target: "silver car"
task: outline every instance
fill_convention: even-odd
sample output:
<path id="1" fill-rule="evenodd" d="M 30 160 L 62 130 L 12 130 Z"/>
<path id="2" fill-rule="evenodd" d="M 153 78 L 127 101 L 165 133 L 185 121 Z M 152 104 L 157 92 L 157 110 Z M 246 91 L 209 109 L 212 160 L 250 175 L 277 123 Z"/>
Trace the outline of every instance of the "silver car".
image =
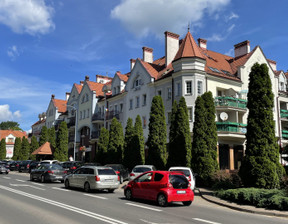
<path id="1" fill-rule="evenodd" d="M 132 170 L 132 171 L 129 176 L 129 181 L 134 179 L 141 174 L 148 171 L 155 171 L 156 169 L 154 165 L 136 165 Z"/>
<path id="2" fill-rule="evenodd" d="M 66 176 L 64 180 L 65 188 L 75 187 L 84 189 L 86 192 L 90 192 L 92 190 L 106 190 L 110 193 L 114 192 L 114 190 L 118 188 L 120 184 L 119 179 L 119 177 L 111 167 L 97 166 L 83 166 L 77 169 L 73 173 Z"/>

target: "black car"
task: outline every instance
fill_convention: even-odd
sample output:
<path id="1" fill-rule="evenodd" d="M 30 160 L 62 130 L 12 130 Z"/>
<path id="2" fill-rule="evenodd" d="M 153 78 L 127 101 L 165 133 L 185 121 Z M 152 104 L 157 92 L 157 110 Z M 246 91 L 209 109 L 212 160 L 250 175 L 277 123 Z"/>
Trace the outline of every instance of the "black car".
<path id="1" fill-rule="evenodd" d="M 57 164 L 43 164 L 38 167 L 38 168 L 31 170 L 30 175 L 30 180 L 32 181 L 36 179 L 36 180 L 40 180 L 43 183 L 49 181 L 49 182 L 58 181 L 64 182 L 64 176 L 66 176 L 67 172 L 65 171 L 63 167 Z"/>
<path id="2" fill-rule="evenodd" d="M 29 172 L 30 165 L 32 162 L 32 160 L 23 160 L 25 161 L 21 161 L 19 165 L 18 170 L 20 172 Z"/>
<path id="3" fill-rule="evenodd" d="M 35 169 L 39 167 L 40 163 L 40 161 L 32 161 L 30 164 L 28 173 L 29 172 L 30 173 L 32 169 Z"/>
<path id="4" fill-rule="evenodd" d="M 19 164 L 21 162 L 17 161 L 13 161 L 9 162 L 9 167 L 10 171 L 14 171 L 17 170 L 18 172 Z"/>
<path id="5" fill-rule="evenodd" d="M 75 171 L 75 170 L 83 165 L 83 162 L 79 161 L 65 161 L 67 162 L 63 162 L 60 164 L 67 172 L 67 174 L 69 174 Z"/>
<path id="6" fill-rule="evenodd" d="M 107 164 L 104 166 L 107 166 L 113 168 L 114 170 L 118 175 L 120 179 L 120 184 L 124 183 L 122 182 L 129 179 L 129 172 L 127 168 L 126 168 L 121 164 Z"/>

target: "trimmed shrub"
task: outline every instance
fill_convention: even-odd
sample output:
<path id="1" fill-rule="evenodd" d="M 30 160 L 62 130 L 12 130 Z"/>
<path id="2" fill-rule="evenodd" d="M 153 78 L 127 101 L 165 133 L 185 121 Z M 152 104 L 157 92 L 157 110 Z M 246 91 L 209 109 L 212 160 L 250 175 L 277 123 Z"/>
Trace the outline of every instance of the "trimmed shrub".
<path id="1" fill-rule="evenodd" d="M 211 177 L 213 184 L 212 188 L 216 190 L 219 189 L 233 189 L 239 187 L 240 187 L 241 183 L 240 176 L 239 178 L 238 172 L 231 172 L 224 170 L 220 170 L 216 171 L 212 177 Z"/>

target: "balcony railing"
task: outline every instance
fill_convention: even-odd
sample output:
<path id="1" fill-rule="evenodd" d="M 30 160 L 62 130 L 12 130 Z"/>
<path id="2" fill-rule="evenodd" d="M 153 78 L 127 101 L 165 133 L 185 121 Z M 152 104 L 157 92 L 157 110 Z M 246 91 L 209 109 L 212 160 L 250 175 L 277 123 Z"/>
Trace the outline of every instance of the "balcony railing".
<path id="1" fill-rule="evenodd" d="M 288 130 L 282 130 L 282 138 L 287 139 L 288 139 Z"/>
<path id="2" fill-rule="evenodd" d="M 92 121 L 103 120 L 104 120 L 104 113 L 97 113 L 92 116 Z"/>
<path id="3" fill-rule="evenodd" d="M 99 138 L 100 134 L 100 131 L 93 131 L 91 134 L 91 138 L 93 139 L 97 138 L 95 139 Z"/>
<path id="4" fill-rule="evenodd" d="M 280 112 L 280 117 L 283 118 L 288 118 L 288 110 L 281 109 Z"/>
<path id="5" fill-rule="evenodd" d="M 232 122 L 217 122 L 216 121 L 217 131 L 224 132 L 232 132 L 241 133 L 245 134 L 247 130 L 246 126 L 248 125 L 240 123 Z"/>
<path id="6" fill-rule="evenodd" d="M 247 108 L 247 100 L 235 98 L 233 97 L 215 97 L 215 106 L 220 106 L 233 107 L 245 109 Z"/>
<path id="7" fill-rule="evenodd" d="M 105 115 L 105 119 L 108 120 L 110 120 L 114 118 L 114 117 L 119 120 L 122 113 L 123 112 L 115 111 L 111 110 L 113 111 L 107 111 Z M 92 121 L 103 120 L 104 120 L 104 113 L 97 113 L 92 116 Z"/>

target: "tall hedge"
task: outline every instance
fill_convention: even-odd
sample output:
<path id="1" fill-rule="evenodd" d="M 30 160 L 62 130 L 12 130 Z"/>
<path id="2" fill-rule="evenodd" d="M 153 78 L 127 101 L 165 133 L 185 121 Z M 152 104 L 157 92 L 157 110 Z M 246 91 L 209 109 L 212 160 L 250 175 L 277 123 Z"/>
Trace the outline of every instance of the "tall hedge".
<path id="1" fill-rule="evenodd" d="M 147 142 L 148 150 L 148 155 L 145 162 L 147 164 L 151 164 L 155 165 L 157 169 L 165 169 L 167 158 L 167 151 L 166 146 L 167 140 L 166 125 L 163 101 L 161 96 L 158 95 L 153 97 L 150 113 L 149 126 L 149 133 Z"/>
<path id="2" fill-rule="evenodd" d="M 36 160 L 36 155 L 32 155 L 33 152 L 39 148 L 39 144 L 35 136 L 32 136 L 30 146 L 30 159 L 32 160 Z"/>
<path id="3" fill-rule="evenodd" d="M 102 127 L 100 131 L 100 134 L 98 143 L 98 147 L 96 157 L 96 162 L 98 162 L 104 165 L 105 164 L 107 163 L 107 153 L 109 141 L 109 132 L 106 128 Z"/>
<path id="4" fill-rule="evenodd" d="M 114 117 L 112 120 L 109 133 L 108 155 L 108 163 L 122 163 L 123 161 L 123 156 L 124 140 L 123 129 L 121 123 Z"/>
<path id="5" fill-rule="evenodd" d="M 3 138 L 0 142 L 0 160 L 2 160 L 6 158 L 6 145 L 5 138 Z"/>
<path id="6" fill-rule="evenodd" d="M 64 121 L 63 120 L 60 124 L 59 130 L 58 132 L 56 144 L 56 148 L 54 154 L 54 159 L 58 160 L 59 161 L 67 161 L 68 159 L 68 132 L 67 123 Z"/>
<path id="7" fill-rule="evenodd" d="M 142 123 L 140 115 L 137 115 L 135 122 L 134 129 L 133 143 L 134 147 L 134 153 L 133 153 L 135 156 L 133 160 L 135 161 L 135 165 L 140 165 L 145 164 L 145 155 L 144 146 L 145 148 L 144 136 L 143 132 Z"/>
<path id="8" fill-rule="evenodd" d="M 283 167 L 279 164 L 279 148 L 275 134 L 275 126 L 273 118 L 274 95 L 272 91 L 272 85 L 267 65 L 255 63 L 252 67 L 249 77 L 249 87 L 247 108 L 249 109 L 246 138 L 246 147 L 245 156 L 241 165 L 239 174 L 245 186 L 270 189 L 279 187 L 281 178 L 282 178 L 284 171 Z"/>
<path id="9" fill-rule="evenodd" d="M 133 143 L 134 131 L 133 122 L 132 118 L 128 117 L 127 122 L 125 129 L 124 147 L 123 160 L 123 165 L 127 167 L 130 171 L 134 166 L 133 155 L 133 150 L 134 146 Z"/>
<path id="10" fill-rule="evenodd" d="M 14 145 L 13 157 L 11 158 L 16 161 L 19 160 L 20 160 L 21 156 L 22 141 L 20 137 L 16 137 Z"/>
<path id="11" fill-rule="evenodd" d="M 48 130 L 46 126 L 43 126 L 41 130 L 40 138 L 39 142 L 39 146 L 41 146 L 48 141 Z"/>
<path id="12" fill-rule="evenodd" d="M 19 159 L 24 160 L 28 160 L 30 156 L 30 145 L 28 139 L 23 136 L 22 141 L 21 154 L 21 158 Z"/>

